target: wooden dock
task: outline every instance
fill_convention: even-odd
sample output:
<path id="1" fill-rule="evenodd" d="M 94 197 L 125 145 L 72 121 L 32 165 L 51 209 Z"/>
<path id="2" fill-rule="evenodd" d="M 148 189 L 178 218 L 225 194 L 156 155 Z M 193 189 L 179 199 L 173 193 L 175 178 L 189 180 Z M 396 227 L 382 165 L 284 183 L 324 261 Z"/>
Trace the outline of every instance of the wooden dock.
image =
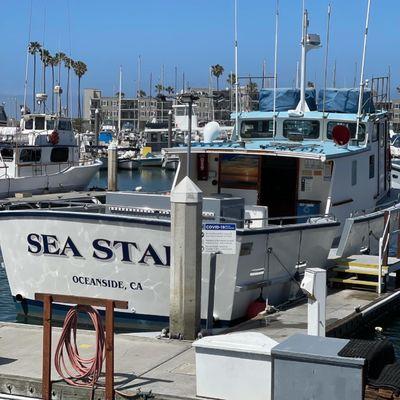
<path id="1" fill-rule="evenodd" d="M 196 399 L 195 355 L 190 342 L 157 338 L 156 335 L 122 334 L 115 334 L 115 373 L 116 389 L 133 398 L 149 398 L 150 391 L 157 399 Z M 41 397 L 42 340 L 42 327 L 11 323 L 0 323 L 0 394 L 17 395 L 37 399 Z M 327 300 L 327 331 L 331 334 L 339 335 L 357 327 L 369 316 L 382 314 L 394 306 L 395 302 L 400 302 L 400 291 L 378 297 L 374 292 L 347 289 L 329 293 Z M 303 303 L 268 316 L 261 316 L 240 325 L 233 330 L 248 330 L 261 332 L 280 342 L 294 333 L 307 332 L 307 305 Z M 53 386 L 53 399 L 67 399 L 86 400 L 91 397 L 89 390 L 69 386 L 59 381 L 54 368 L 52 372 Z M 81 330 L 79 334 L 79 349 L 84 357 L 94 352 L 94 332 Z M 53 343 L 57 343 L 61 329 L 53 328 Z M 95 395 L 95 399 L 104 399 L 104 389 L 97 389 Z M 117 393 L 116 399 L 127 398 Z"/>

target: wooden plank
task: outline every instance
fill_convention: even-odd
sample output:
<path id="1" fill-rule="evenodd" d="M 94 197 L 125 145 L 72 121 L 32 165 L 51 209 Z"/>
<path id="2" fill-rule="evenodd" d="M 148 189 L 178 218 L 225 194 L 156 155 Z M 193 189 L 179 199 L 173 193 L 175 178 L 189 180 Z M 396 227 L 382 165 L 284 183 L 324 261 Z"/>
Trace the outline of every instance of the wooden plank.
<path id="1" fill-rule="evenodd" d="M 42 396 L 43 400 L 51 400 L 51 355 L 52 335 L 51 330 L 52 308 L 52 299 L 50 295 L 46 295 L 43 300 L 44 304 L 43 319 L 43 348 L 42 371 Z"/>
<path id="2" fill-rule="evenodd" d="M 338 283 L 345 283 L 353 285 L 371 286 L 375 286 L 375 288 L 378 284 L 377 282 L 369 281 L 354 279 L 354 277 L 352 278 L 329 278 L 330 283 L 331 282 Z"/>
<path id="3" fill-rule="evenodd" d="M 342 266 L 344 267 L 336 267 L 332 268 L 332 271 L 336 272 L 347 273 L 351 273 L 355 274 L 364 275 L 378 276 L 379 271 L 378 270 L 378 269 L 351 267 L 346 267 Z M 382 274 L 383 276 L 387 274 L 388 273 L 387 269 L 383 269 Z"/>
<path id="4" fill-rule="evenodd" d="M 72 304 L 91 305 L 97 307 L 106 307 L 108 302 L 111 301 L 108 299 L 96 298 L 77 296 L 69 295 L 51 294 L 52 300 L 54 302 L 59 302 L 61 303 Z M 128 309 L 128 302 L 126 301 L 113 300 L 114 304 L 114 308 L 121 309 Z M 35 293 L 35 300 L 44 301 L 45 297 L 51 295 L 44 293 Z"/>
<path id="5" fill-rule="evenodd" d="M 105 396 L 106 400 L 114 400 L 114 303 L 112 300 L 108 300 L 106 306 L 106 342 L 105 346 L 106 368 L 106 392 Z"/>

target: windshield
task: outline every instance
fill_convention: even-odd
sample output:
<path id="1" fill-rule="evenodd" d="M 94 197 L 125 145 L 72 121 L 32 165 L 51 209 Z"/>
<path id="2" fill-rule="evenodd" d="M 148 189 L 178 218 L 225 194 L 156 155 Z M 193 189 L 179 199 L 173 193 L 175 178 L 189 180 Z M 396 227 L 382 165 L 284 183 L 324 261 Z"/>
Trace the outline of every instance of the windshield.
<path id="1" fill-rule="evenodd" d="M 302 135 L 304 139 L 319 139 L 319 125 L 320 127 L 319 121 L 307 120 L 292 120 L 288 120 L 284 121 L 283 126 L 283 137 L 287 137 L 292 134 L 295 135 Z"/>
<path id="2" fill-rule="evenodd" d="M 244 120 L 241 124 L 241 131 L 240 133 L 242 138 L 246 139 L 247 138 L 269 138 L 273 136 L 273 125 L 272 120 Z"/>

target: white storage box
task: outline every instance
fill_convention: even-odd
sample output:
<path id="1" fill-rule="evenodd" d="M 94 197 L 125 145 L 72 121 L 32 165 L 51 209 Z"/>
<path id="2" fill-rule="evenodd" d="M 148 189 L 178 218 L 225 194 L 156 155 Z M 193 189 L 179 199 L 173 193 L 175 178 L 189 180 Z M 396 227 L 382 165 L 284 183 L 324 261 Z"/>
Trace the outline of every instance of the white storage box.
<path id="1" fill-rule="evenodd" d="M 260 333 L 252 332 L 241 332 L 231 334 L 205 337 L 193 343 L 196 355 L 196 374 L 197 396 L 219 399 L 234 400 L 250 399 L 255 400 L 271 400 L 271 349 L 279 343 Z"/>

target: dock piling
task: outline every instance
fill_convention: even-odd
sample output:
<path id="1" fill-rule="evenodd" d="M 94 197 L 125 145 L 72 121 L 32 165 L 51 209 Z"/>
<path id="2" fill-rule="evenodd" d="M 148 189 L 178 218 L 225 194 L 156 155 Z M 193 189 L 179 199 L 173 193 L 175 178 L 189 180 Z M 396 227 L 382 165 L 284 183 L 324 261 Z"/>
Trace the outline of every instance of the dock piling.
<path id="1" fill-rule="evenodd" d="M 108 149 L 108 191 L 117 191 L 117 185 L 118 187 L 117 180 L 117 165 L 118 161 L 117 156 L 117 147 L 116 143 L 112 141 L 109 146 Z"/>
<path id="2" fill-rule="evenodd" d="M 172 257 L 170 281 L 170 337 L 181 337 L 185 339 L 194 340 L 200 330 L 201 283 L 201 244 L 202 222 L 202 191 L 186 176 L 174 189 L 171 194 L 171 229 Z"/>

